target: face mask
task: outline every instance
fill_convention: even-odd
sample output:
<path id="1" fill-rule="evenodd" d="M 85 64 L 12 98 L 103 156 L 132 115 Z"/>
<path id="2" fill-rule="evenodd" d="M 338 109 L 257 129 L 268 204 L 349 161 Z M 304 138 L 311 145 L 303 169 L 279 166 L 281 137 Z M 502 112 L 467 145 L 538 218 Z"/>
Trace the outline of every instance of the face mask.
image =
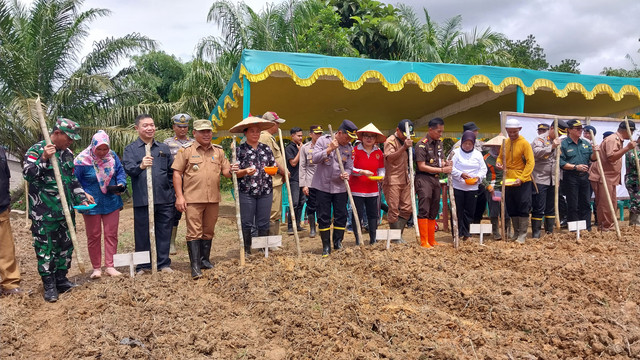
<path id="1" fill-rule="evenodd" d="M 499 155 L 499 148 L 497 147 L 492 146 L 490 147 L 489 148 L 489 152 L 491 156 L 496 157 Z"/>

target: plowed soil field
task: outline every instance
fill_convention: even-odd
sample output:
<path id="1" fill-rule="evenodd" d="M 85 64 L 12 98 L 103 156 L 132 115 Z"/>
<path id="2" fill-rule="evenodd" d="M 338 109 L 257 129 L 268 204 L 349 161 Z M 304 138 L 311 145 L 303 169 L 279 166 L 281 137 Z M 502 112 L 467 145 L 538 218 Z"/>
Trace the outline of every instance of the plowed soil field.
<path id="1" fill-rule="evenodd" d="M 0 298 L 0 359 L 185 359 L 212 358 L 229 359 L 549 359 L 640 358 L 640 231 L 624 225 L 622 242 L 612 233 L 583 233 L 580 240 L 567 232 L 527 241 L 526 245 L 487 239 L 482 247 L 476 237 L 462 243 L 458 251 L 453 248 L 450 235 L 441 231 L 436 236 L 443 245 L 429 250 L 417 246 L 412 228 L 404 232 L 409 244 L 392 246 L 388 252 L 383 244 L 356 246 L 350 233 L 343 249 L 322 260 L 320 238 L 309 239 L 306 231 L 301 234 L 302 257 L 297 258 L 293 236 L 283 235 L 283 250 L 270 253 L 268 258 L 255 251 L 243 268 L 239 267 L 237 234 L 232 201 L 224 200 L 211 257 L 216 266 L 197 281 L 191 281 L 184 238 L 184 219 L 179 229 L 179 254 L 172 256 L 174 273 L 129 277 L 127 268 L 123 277 L 91 280 L 82 218 L 78 216 L 78 236 L 88 273 L 81 274 L 75 261 L 69 277 L 80 286 L 61 297 L 57 303 L 44 303 L 30 236 L 23 217 L 13 213 L 12 222 L 23 278 L 22 287 L 33 292 L 30 296 Z M 122 211 L 119 252 L 132 252 L 132 209 Z"/>

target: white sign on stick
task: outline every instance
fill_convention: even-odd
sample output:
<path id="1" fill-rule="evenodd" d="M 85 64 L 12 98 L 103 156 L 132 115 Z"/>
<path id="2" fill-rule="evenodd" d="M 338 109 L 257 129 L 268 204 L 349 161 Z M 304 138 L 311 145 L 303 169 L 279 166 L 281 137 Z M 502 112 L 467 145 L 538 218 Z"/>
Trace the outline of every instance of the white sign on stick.
<path id="1" fill-rule="evenodd" d="M 470 224 L 470 233 L 473 234 L 479 234 L 480 236 L 480 245 L 484 245 L 483 242 L 483 234 L 486 233 L 491 233 L 492 231 L 492 225 L 490 224 Z"/>
<path id="2" fill-rule="evenodd" d="M 376 232 L 376 239 L 380 240 L 385 239 L 386 239 L 386 249 L 389 250 L 390 246 L 390 241 L 393 240 L 400 240 L 401 238 L 401 230 L 399 229 L 377 229 Z"/>
<path id="3" fill-rule="evenodd" d="M 578 241 L 580 238 L 580 230 L 585 230 L 586 228 L 586 222 L 585 220 L 581 220 L 579 221 L 575 221 L 569 222 L 567 223 L 569 232 L 570 231 L 576 231 Z"/>
<path id="4" fill-rule="evenodd" d="M 272 235 L 268 236 L 252 237 L 252 243 L 251 248 L 258 249 L 264 249 L 265 257 L 269 257 L 268 256 L 269 247 L 281 246 L 282 236 L 280 235 Z"/>
<path id="5" fill-rule="evenodd" d="M 134 278 L 135 274 L 134 269 L 135 269 L 135 265 L 149 263 L 150 261 L 150 251 L 143 251 L 139 252 L 120 254 L 114 254 L 113 259 L 114 267 L 118 267 L 129 266 L 130 270 L 130 277 Z"/>

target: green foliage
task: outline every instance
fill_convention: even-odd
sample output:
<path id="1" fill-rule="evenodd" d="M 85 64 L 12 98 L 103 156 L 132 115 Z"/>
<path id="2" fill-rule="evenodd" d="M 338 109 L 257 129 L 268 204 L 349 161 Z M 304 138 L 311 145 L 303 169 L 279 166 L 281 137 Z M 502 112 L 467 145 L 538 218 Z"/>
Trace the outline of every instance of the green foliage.
<path id="1" fill-rule="evenodd" d="M 349 31 L 339 26 L 340 16 L 329 8 L 324 7 L 320 9 L 314 22 L 311 23 L 307 30 L 298 35 L 299 52 L 323 54 L 333 56 L 349 56 L 353 57 L 358 56 L 358 51 L 354 49 L 349 40 Z"/>
<path id="2" fill-rule="evenodd" d="M 135 67 L 140 71 L 135 77 L 135 82 L 140 85 L 157 94 L 157 98 L 165 102 L 177 101 L 180 96 L 179 92 L 173 86 L 185 77 L 186 66 L 179 61 L 175 56 L 169 55 L 162 51 L 154 51 L 141 55 L 132 57 Z"/>
<path id="3" fill-rule="evenodd" d="M 140 107 L 139 100 L 145 98 L 145 91 L 126 79 L 127 73 L 119 74 L 112 78 L 107 75 L 119 61 L 138 51 L 150 50 L 155 47 L 155 42 L 139 34 L 129 34 L 119 38 L 108 38 L 94 43 L 92 50 L 85 58 L 79 60 L 79 53 L 88 34 L 90 21 L 111 14 L 107 9 L 96 9 L 80 10 L 81 0 L 36 0 L 28 8 L 20 2 L 0 0 L 0 143 L 7 145 L 12 154 L 21 157 L 31 145 L 41 139 L 35 106 L 35 97 L 40 96 L 44 113 L 50 128 L 56 116 L 63 116 L 79 122 L 84 127 L 101 127 L 128 124 L 133 119 L 131 106 Z"/>
<path id="4" fill-rule="evenodd" d="M 544 50 L 537 42 L 531 33 L 525 40 L 515 40 L 517 41 L 507 40 L 505 43 L 505 50 L 509 53 L 512 58 L 510 66 L 536 70 L 545 70 L 549 67 Z"/>
<path id="5" fill-rule="evenodd" d="M 610 67 L 606 67 L 602 69 L 601 75 L 611 76 L 626 77 L 640 77 L 640 69 L 634 60 L 628 53 L 625 58 L 632 64 L 632 69 L 628 69 L 620 68 L 615 69 Z M 637 51 L 640 52 L 640 50 Z"/>
<path id="6" fill-rule="evenodd" d="M 549 71 L 558 72 L 564 72 L 571 73 L 580 74 L 581 72 L 579 68 L 580 63 L 573 59 L 563 59 L 559 65 L 554 65 L 549 68 Z"/>

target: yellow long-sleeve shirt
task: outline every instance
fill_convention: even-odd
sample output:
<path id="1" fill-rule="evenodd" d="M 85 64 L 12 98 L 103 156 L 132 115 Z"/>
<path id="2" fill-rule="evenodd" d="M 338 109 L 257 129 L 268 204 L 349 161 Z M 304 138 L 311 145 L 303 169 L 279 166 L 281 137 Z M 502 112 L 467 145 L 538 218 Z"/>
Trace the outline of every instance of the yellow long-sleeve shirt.
<path id="1" fill-rule="evenodd" d="M 505 178 L 510 179 L 519 179 L 523 182 L 531 181 L 531 176 L 535 163 L 533 152 L 530 144 L 523 136 L 519 136 L 514 142 L 508 137 L 505 142 L 506 154 L 506 174 Z M 500 153 L 496 161 L 497 164 L 502 164 L 505 149 L 501 148 Z"/>

